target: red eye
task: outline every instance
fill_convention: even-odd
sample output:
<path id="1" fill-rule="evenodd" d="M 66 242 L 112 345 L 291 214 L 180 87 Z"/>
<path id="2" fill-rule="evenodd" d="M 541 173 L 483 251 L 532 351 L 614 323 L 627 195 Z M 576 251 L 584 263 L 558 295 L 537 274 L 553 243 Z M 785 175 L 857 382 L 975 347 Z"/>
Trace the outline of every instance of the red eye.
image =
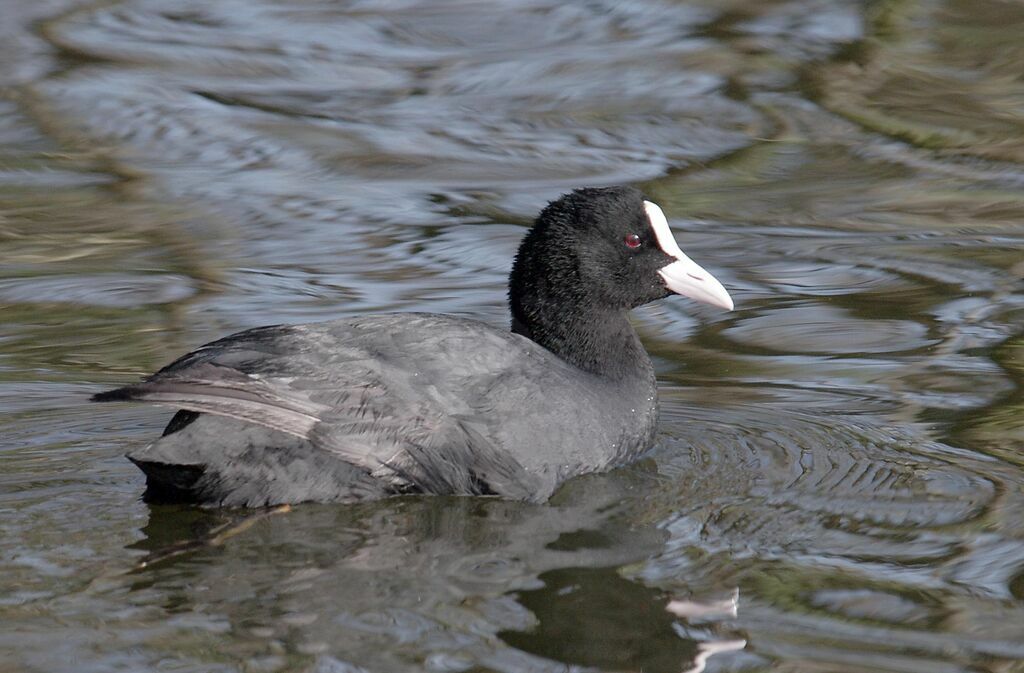
<path id="1" fill-rule="evenodd" d="M 624 239 L 625 245 L 629 248 L 634 249 L 640 247 L 641 243 L 640 237 L 636 233 L 632 233 L 627 235 Z"/>

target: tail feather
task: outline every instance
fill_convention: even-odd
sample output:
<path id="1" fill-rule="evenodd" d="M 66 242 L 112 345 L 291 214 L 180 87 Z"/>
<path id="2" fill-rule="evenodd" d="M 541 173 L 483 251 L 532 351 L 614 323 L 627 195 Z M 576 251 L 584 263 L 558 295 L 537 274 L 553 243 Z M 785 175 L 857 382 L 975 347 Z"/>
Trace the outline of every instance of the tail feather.
<path id="1" fill-rule="evenodd" d="M 196 485 L 205 472 L 205 466 L 197 465 L 172 464 L 154 461 L 149 461 L 129 455 L 125 456 L 146 474 L 146 490 L 143 496 L 143 501 L 151 503 L 165 503 L 192 502 L 197 500 Z"/>
<path id="2" fill-rule="evenodd" d="M 127 386 L 94 394 L 90 397 L 90 401 L 97 402 L 132 401 L 140 399 L 140 392 L 134 385 Z"/>

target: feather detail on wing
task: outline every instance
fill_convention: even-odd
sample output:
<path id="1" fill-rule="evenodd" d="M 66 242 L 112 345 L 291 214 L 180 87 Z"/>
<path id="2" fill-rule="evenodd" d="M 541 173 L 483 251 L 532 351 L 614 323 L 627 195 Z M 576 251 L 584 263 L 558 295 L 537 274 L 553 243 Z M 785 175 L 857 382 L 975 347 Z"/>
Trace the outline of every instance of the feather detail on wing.
<path id="1" fill-rule="evenodd" d="M 526 500 L 539 493 L 537 478 L 488 438 L 485 420 L 444 411 L 435 387 L 415 385 L 407 375 L 354 349 L 330 349 L 336 364 L 343 360 L 345 366 L 326 367 L 304 359 L 301 348 L 284 355 L 275 354 L 270 332 L 254 333 L 255 345 L 247 333 L 207 346 L 182 358 L 142 382 L 95 395 L 93 401 L 141 401 L 233 418 L 309 440 L 315 447 L 333 453 L 394 487 L 428 493 L 495 494 Z"/>
<path id="2" fill-rule="evenodd" d="M 239 419 L 308 439 L 326 407 L 296 395 L 288 395 L 287 390 L 272 386 L 258 377 L 209 362 L 203 362 L 179 371 L 158 374 L 143 382 L 94 395 L 92 401 L 142 401 Z"/>

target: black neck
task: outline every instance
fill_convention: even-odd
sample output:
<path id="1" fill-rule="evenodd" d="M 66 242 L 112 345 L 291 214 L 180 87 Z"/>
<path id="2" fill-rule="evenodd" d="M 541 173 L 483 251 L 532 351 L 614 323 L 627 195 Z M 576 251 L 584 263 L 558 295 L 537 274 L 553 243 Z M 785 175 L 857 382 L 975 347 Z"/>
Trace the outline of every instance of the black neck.
<path id="1" fill-rule="evenodd" d="M 577 304 L 568 309 L 564 307 L 557 314 L 546 307 L 554 304 L 544 301 L 543 296 L 526 296 L 512 302 L 512 331 L 529 338 L 569 363 L 593 374 L 616 380 L 631 378 L 646 379 L 653 377 L 653 368 L 648 356 L 624 311 Z"/>

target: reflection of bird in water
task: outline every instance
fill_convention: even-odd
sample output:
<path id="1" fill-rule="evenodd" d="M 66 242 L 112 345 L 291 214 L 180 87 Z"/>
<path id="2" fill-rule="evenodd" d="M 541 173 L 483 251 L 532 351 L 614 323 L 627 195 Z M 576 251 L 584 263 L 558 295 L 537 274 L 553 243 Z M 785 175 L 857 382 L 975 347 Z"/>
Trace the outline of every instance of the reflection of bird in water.
<path id="1" fill-rule="evenodd" d="M 733 640 L 703 642 L 699 644 L 698 649 L 699 651 L 693 662 L 695 664 L 690 668 L 686 669 L 681 673 L 703 673 L 708 659 L 715 654 L 741 650 L 746 646 L 746 639 Z"/>
<path id="2" fill-rule="evenodd" d="M 537 666 L 538 670 L 560 670 L 563 663 L 589 665 L 603 670 L 695 673 L 726 644 L 716 640 L 720 620 L 734 616 L 736 596 L 715 603 L 675 600 L 664 592 L 622 576 L 615 569 L 650 558 L 664 548 L 665 531 L 656 526 L 640 526 L 622 515 L 623 493 L 634 492 L 652 476 L 642 466 L 582 479 L 561 494 L 559 504 L 539 506 L 499 499 L 451 498 L 402 498 L 343 507 L 321 506 L 281 507 L 256 511 L 153 506 L 142 536 L 131 547 L 148 553 L 130 572 L 117 574 L 133 590 L 145 590 L 170 610 L 197 603 L 222 605 L 221 616 L 242 632 L 254 623 L 284 643 L 322 642 L 328 651 L 367 664 L 368 670 L 399 670 L 377 658 L 396 642 L 435 649 L 438 635 L 455 633 L 459 655 L 480 663 L 499 655 L 527 670 L 542 657 L 559 664 Z M 313 622 L 297 626 L 281 617 L 296 611 Z M 512 596 L 525 609 L 508 611 Z M 461 616 L 452 623 L 453 610 Z"/>
<path id="3" fill-rule="evenodd" d="M 662 592 L 622 577 L 615 568 L 567 568 L 550 571 L 539 576 L 546 583 L 543 588 L 516 593 L 518 602 L 532 612 L 538 623 L 531 631 L 504 631 L 498 635 L 507 643 L 526 652 L 568 664 L 618 671 L 643 671 L 647 673 L 699 673 L 704 670 L 707 660 L 716 653 L 743 649 L 745 640 L 704 641 L 695 639 L 704 636 L 707 632 L 680 628 L 678 617 L 722 618 L 735 617 L 738 597 L 707 603 L 670 600 Z"/>

